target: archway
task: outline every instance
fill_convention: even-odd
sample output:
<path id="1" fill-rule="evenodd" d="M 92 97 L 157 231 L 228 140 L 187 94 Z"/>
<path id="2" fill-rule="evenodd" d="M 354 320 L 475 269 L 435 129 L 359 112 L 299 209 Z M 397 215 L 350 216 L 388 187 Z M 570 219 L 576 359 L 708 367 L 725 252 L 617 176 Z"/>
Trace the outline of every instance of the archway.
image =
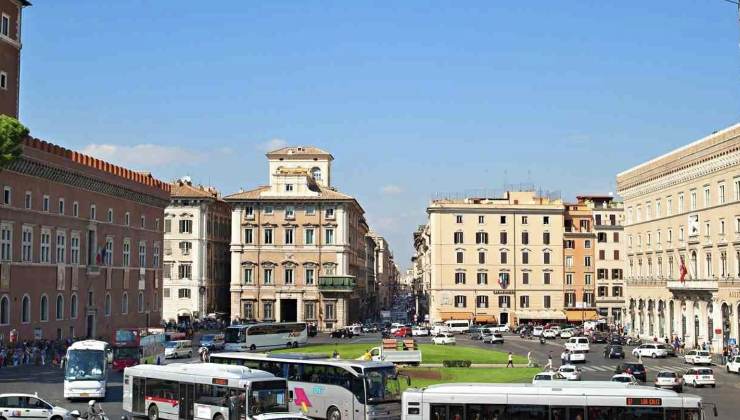
<path id="1" fill-rule="evenodd" d="M 687 330 L 686 304 L 686 302 L 682 300 L 681 305 L 681 340 L 683 341 L 684 345 L 686 344 Z"/>
<path id="2" fill-rule="evenodd" d="M 708 346 L 711 346 L 713 342 L 714 332 L 714 316 L 713 312 L 714 310 L 712 302 L 709 301 L 707 311 L 708 314 L 707 319 L 707 334 L 706 341 Z"/>
<path id="3" fill-rule="evenodd" d="M 665 337 L 665 302 L 661 300 L 658 303 L 658 334 L 660 338 Z"/>
<path id="4" fill-rule="evenodd" d="M 699 318 L 700 309 L 697 301 L 693 303 L 694 324 L 694 328 L 693 347 L 694 348 L 698 347 L 699 343 L 700 329 L 700 316 Z"/>
<path id="5" fill-rule="evenodd" d="M 655 304 L 653 300 L 648 300 L 647 308 L 648 318 L 648 335 L 652 338 L 655 334 L 654 324 L 655 318 L 654 314 L 655 310 Z"/>
<path id="6" fill-rule="evenodd" d="M 669 333 L 671 337 L 674 335 L 674 302 L 672 299 L 669 303 Z"/>
<path id="7" fill-rule="evenodd" d="M 731 321 L 730 323 L 731 310 L 730 306 L 725 303 L 723 303 L 721 307 L 722 321 L 722 335 L 723 339 L 722 344 L 723 348 L 728 346 L 731 330 Z"/>

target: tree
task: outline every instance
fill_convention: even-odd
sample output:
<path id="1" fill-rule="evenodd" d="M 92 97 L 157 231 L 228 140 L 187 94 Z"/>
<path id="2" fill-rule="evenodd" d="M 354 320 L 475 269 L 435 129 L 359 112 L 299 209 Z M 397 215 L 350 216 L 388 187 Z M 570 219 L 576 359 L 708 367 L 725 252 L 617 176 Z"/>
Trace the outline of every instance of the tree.
<path id="1" fill-rule="evenodd" d="M 14 118 L 4 115 L 0 115 L 0 170 L 8 166 L 22 154 L 22 140 L 29 135 L 29 129 Z"/>

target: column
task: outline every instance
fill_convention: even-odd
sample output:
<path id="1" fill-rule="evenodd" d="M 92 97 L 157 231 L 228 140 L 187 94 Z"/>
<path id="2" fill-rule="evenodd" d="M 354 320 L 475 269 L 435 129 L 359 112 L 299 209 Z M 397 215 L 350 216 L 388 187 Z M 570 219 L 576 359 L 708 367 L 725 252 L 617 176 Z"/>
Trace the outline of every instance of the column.
<path id="1" fill-rule="evenodd" d="M 708 303 L 703 300 L 698 300 L 699 311 L 695 316 L 698 315 L 699 321 L 699 332 L 698 345 L 701 346 L 705 342 L 709 342 L 710 338 L 711 337 L 707 337 L 708 311 Z M 692 322 L 693 329 L 695 327 L 693 321 Z"/>
<path id="2" fill-rule="evenodd" d="M 713 329 L 722 328 L 723 334 L 716 335 L 713 330 L 712 335 L 710 342 L 712 346 L 712 352 L 722 354 L 723 344 L 723 340 L 724 328 L 721 309 L 721 305 L 717 302 L 711 302 L 713 313 L 712 311 L 713 323 Z"/>
<path id="3" fill-rule="evenodd" d="M 274 317 L 275 321 L 280 322 L 281 320 L 281 300 L 277 294 L 275 301 L 274 306 L 275 304 L 274 313 Z"/>
<path id="4" fill-rule="evenodd" d="M 301 322 L 305 321 L 304 316 L 305 318 L 304 309 L 304 304 L 303 295 L 300 295 L 297 300 L 296 303 L 296 321 Z"/>
<path id="5" fill-rule="evenodd" d="M 685 346 L 687 351 L 692 348 L 694 344 L 694 317 L 693 300 L 686 300 L 685 302 L 686 308 L 685 312 L 686 324 L 686 335 L 681 339 L 685 339 Z M 683 328 L 682 324 L 679 328 Z"/>
<path id="6" fill-rule="evenodd" d="M 241 299 L 241 277 L 242 273 L 241 266 L 241 223 L 243 210 L 239 208 L 232 209 L 231 234 L 231 258 L 230 262 L 231 266 L 230 273 L 231 315 L 231 319 L 244 317 Z M 259 312 L 256 308 L 253 310 L 255 317 Z"/>

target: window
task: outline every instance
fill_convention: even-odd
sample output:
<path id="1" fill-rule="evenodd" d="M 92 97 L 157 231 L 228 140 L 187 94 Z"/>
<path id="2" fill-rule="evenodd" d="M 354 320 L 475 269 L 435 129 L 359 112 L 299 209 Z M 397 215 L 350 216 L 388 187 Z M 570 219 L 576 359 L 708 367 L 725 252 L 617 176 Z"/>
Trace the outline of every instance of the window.
<path id="1" fill-rule="evenodd" d="M 178 265 L 178 279 L 191 279 L 191 275 L 192 265 L 188 263 L 183 263 Z"/>
<path id="2" fill-rule="evenodd" d="M 720 235 L 724 235 L 725 233 L 725 222 L 724 220 L 720 220 L 720 226 L 719 233 Z"/>
<path id="3" fill-rule="evenodd" d="M 46 295 L 42 295 L 40 301 L 40 321 L 44 322 L 48 321 L 49 312 L 48 303 L 48 298 Z"/>
<path id="4" fill-rule="evenodd" d="M 78 299 L 76 294 L 72 294 L 71 298 L 70 313 L 70 318 L 72 319 L 76 319 L 78 314 Z"/>
<path id="5" fill-rule="evenodd" d="M 477 275 L 477 284 L 480 285 L 487 285 L 488 283 L 488 273 L 486 272 L 478 272 Z"/>
<path id="6" fill-rule="evenodd" d="M 551 297 L 547 295 L 545 297 L 544 295 L 544 300 L 543 304 L 544 308 L 551 308 Z"/>
<path id="7" fill-rule="evenodd" d="M 525 245 L 529 244 L 529 237 L 528 232 L 522 232 L 522 234 L 521 243 Z"/>
<path id="8" fill-rule="evenodd" d="M 528 257 L 529 253 L 527 251 L 523 251 L 522 254 L 522 264 L 527 264 L 529 263 L 529 259 Z"/>
<path id="9" fill-rule="evenodd" d="M 573 292 L 569 293 L 565 293 L 565 306 L 568 307 L 575 307 L 575 293 L 571 293 Z"/>
<path id="10" fill-rule="evenodd" d="M 335 216 L 335 209 L 332 207 L 330 207 L 325 209 L 325 218 L 329 219 L 333 219 Z"/>
<path id="11" fill-rule="evenodd" d="M 697 195 L 696 191 L 691 191 L 690 194 L 690 210 L 694 211 L 697 207 Z"/>
<path id="12" fill-rule="evenodd" d="M 22 226 L 22 239 L 21 260 L 24 262 L 32 262 L 32 257 L 33 235 L 33 227 L 29 226 Z"/>
<path id="13" fill-rule="evenodd" d="M 456 218 L 456 223 L 460 224 L 463 223 L 463 216 L 461 215 L 457 215 L 455 216 Z"/>
<path id="14" fill-rule="evenodd" d="M 708 278 L 712 276 L 713 274 L 712 258 L 712 254 L 710 253 L 706 253 L 706 262 L 705 269 L 706 277 Z"/>
<path id="15" fill-rule="evenodd" d="M 71 236 L 71 254 L 70 263 L 75 265 L 79 264 L 80 260 L 80 243 L 79 234 L 73 232 Z"/>
<path id="16" fill-rule="evenodd" d="M 11 187 L 7 186 L 4 187 L 3 198 L 3 204 L 6 205 L 11 205 L 11 201 L 12 193 Z"/>
<path id="17" fill-rule="evenodd" d="M 458 308 L 463 308 L 467 307 L 466 300 L 466 296 L 460 295 L 456 295 L 454 298 L 455 307 Z"/>
<path id="18" fill-rule="evenodd" d="M 564 248 L 569 249 L 575 249 L 575 241 L 573 240 L 564 240 Z"/>
<path id="19" fill-rule="evenodd" d="M 0 227 L 0 260 L 5 261 L 12 261 L 12 229 L 11 225 L 7 224 L 2 224 Z"/>
<path id="20" fill-rule="evenodd" d="M 61 231 L 57 231 L 56 236 L 56 263 L 61 264 L 65 263 L 66 259 L 66 236 L 65 232 Z"/>
<path id="21" fill-rule="evenodd" d="M 605 260 L 605 250 L 599 250 L 598 255 L 599 260 Z"/>
<path id="22" fill-rule="evenodd" d="M 476 307 L 479 308 L 488 308 L 489 306 L 489 301 L 488 296 L 477 296 L 476 299 Z"/>
<path id="23" fill-rule="evenodd" d="M 499 307 L 502 308 L 509 308 L 510 306 L 510 296 L 502 295 L 504 296 L 499 296 Z"/>
<path id="24" fill-rule="evenodd" d="M 51 211 L 50 210 L 50 199 L 48 195 L 44 195 L 42 201 L 42 211 L 47 212 Z"/>
<path id="25" fill-rule="evenodd" d="M 507 232 L 500 232 L 500 244 L 504 245 L 507 244 Z"/>
<path id="26" fill-rule="evenodd" d="M 305 214 L 308 215 L 314 215 L 316 210 L 315 206 L 309 205 L 308 204 L 305 208 Z"/>
<path id="27" fill-rule="evenodd" d="M 41 230 L 40 251 L 40 263 L 51 263 L 50 255 L 51 239 L 51 234 L 49 230 L 45 229 Z"/>
<path id="28" fill-rule="evenodd" d="M 107 222 L 109 223 L 113 223 L 113 209 L 109 208 L 107 212 Z"/>
<path id="29" fill-rule="evenodd" d="M 182 288 L 178 289 L 178 298 L 183 299 L 190 299 L 191 297 L 191 290 L 186 288 Z"/>
<path id="30" fill-rule="evenodd" d="M 140 291 L 138 294 L 137 303 L 138 312 L 141 313 L 143 313 L 145 308 L 144 297 L 143 292 Z"/>
<path id="31" fill-rule="evenodd" d="M 146 242 L 142 241 L 139 244 L 139 267 L 146 267 Z"/>
<path id="32" fill-rule="evenodd" d="M 566 273 L 566 285 L 572 285 L 573 283 L 573 274 L 571 273 Z"/>
<path id="33" fill-rule="evenodd" d="M 130 266 L 130 251 L 131 253 L 130 240 L 128 239 L 124 239 L 123 246 L 123 266 L 127 267 Z"/>
<path id="34" fill-rule="evenodd" d="M 608 269 L 597 269 L 597 279 L 601 279 L 600 280 L 604 279 L 608 279 Z"/>
<path id="35" fill-rule="evenodd" d="M 708 186 L 707 185 L 704 189 L 704 206 L 705 208 L 710 206 L 711 205 L 710 198 L 710 190 Z"/>
<path id="36" fill-rule="evenodd" d="M 584 281 L 585 285 L 591 285 L 592 283 L 592 274 L 585 274 Z"/>
<path id="37" fill-rule="evenodd" d="M 546 286 L 547 285 L 551 284 L 551 273 L 549 272 L 544 272 L 543 275 L 543 282 Z"/>
<path id="38" fill-rule="evenodd" d="M 455 284 L 465 284 L 466 282 L 466 273 L 464 272 L 456 272 L 455 275 Z"/>
<path id="39" fill-rule="evenodd" d="M 485 264 L 486 262 L 486 253 L 482 251 L 478 253 L 478 263 L 481 264 Z"/>
<path id="40" fill-rule="evenodd" d="M 104 312 L 105 316 L 110 316 L 111 314 L 111 307 L 112 303 L 111 301 L 111 297 L 109 293 L 106 293 L 104 303 Z"/>
<path id="41" fill-rule="evenodd" d="M 588 240 L 588 239 L 584 241 L 584 248 L 589 249 L 591 248 L 591 240 Z"/>
<path id="42" fill-rule="evenodd" d="M 456 254 L 456 263 L 461 264 L 464 262 L 464 255 L 463 251 L 457 251 Z"/>
<path id="43" fill-rule="evenodd" d="M 655 203 L 655 217 L 657 218 L 661 217 L 661 204 L 660 200 L 656 200 Z"/>
<path id="44" fill-rule="evenodd" d="M 247 228 L 245 229 L 244 230 L 244 243 L 247 244 L 253 244 L 254 239 L 253 236 L 253 229 L 251 228 Z"/>
<path id="45" fill-rule="evenodd" d="M 30 309 L 31 311 L 30 302 L 30 298 L 28 295 L 24 295 L 22 299 L 21 310 L 21 322 L 24 323 L 29 323 L 30 321 Z"/>
<path id="46" fill-rule="evenodd" d="M 678 197 L 678 212 L 680 213 L 684 212 L 684 196 L 682 192 Z"/>
<path id="47" fill-rule="evenodd" d="M 7 295 L 3 295 L 0 299 L 0 325 L 8 325 L 10 322 L 10 300 Z"/>
<path id="48" fill-rule="evenodd" d="M 523 308 L 529 308 L 529 296 L 525 295 L 521 295 L 523 296 L 520 296 L 520 307 Z"/>
<path id="49" fill-rule="evenodd" d="M 312 228 L 306 228 L 304 232 L 304 241 L 306 245 L 313 245 L 314 243 L 314 229 Z"/>
<path id="50" fill-rule="evenodd" d="M 336 319 L 335 312 L 335 304 L 330 302 L 326 302 L 328 303 L 325 303 L 325 318 L 330 320 L 334 320 Z"/>
<path id="51" fill-rule="evenodd" d="M 550 217 L 548 216 L 543 216 L 543 224 L 545 225 L 549 225 L 550 223 Z"/>
<path id="52" fill-rule="evenodd" d="M 284 271 L 284 283 L 287 285 L 293 285 L 294 283 L 294 273 L 293 268 L 285 268 Z"/>
<path id="53" fill-rule="evenodd" d="M 271 302 L 264 302 L 263 305 L 263 319 L 270 320 L 274 319 L 273 318 L 273 303 Z"/>
<path id="54" fill-rule="evenodd" d="M 313 320 L 316 318 L 315 313 L 315 303 L 313 302 L 305 302 L 304 305 L 304 320 Z"/>
<path id="55" fill-rule="evenodd" d="M 155 220 L 155 229 L 156 231 L 160 231 L 160 220 L 161 219 L 157 218 Z M 155 306 L 156 304 L 156 299 L 155 301 Z"/>
<path id="56" fill-rule="evenodd" d="M 591 256 L 585 256 L 584 259 L 584 264 L 586 267 L 590 267 L 591 265 Z"/>
<path id="57" fill-rule="evenodd" d="M 500 254 L 500 264 L 507 264 L 507 252 L 505 251 L 501 251 Z"/>
<path id="58" fill-rule="evenodd" d="M 605 232 L 599 232 L 597 235 L 597 242 L 601 243 L 605 243 L 608 242 L 607 235 Z"/>
<path id="59" fill-rule="evenodd" d="M 457 231 L 459 232 L 454 232 L 453 237 L 453 243 L 456 244 L 462 244 L 463 242 L 463 232 Z"/>
<path id="60" fill-rule="evenodd" d="M 568 267 L 573 267 L 573 256 L 566 256 L 565 261 L 565 266 Z"/>
<path id="61" fill-rule="evenodd" d="M 90 206 L 89 219 L 92 220 L 96 220 L 96 206 L 95 204 L 91 204 Z"/>
<path id="62" fill-rule="evenodd" d="M 681 227 L 679 229 L 679 241 L 684 241 L 684 229 L 685 228 Z"/>
<path id="63" fill-rule="evenodd" d="M 476 235 L 476 244 L 488 244 L 488 233 L 486 232 L 477 232 Z"/>
<path id="64" fill-rule="evenodd" d="M 0 89 L 7 90 L 7 73 L 5 72 L 0 72 Z"/>
<path id="65" fill-rule="evenodd" d="M 709 237 L 711 233 L 710 224 L 711 223 L 707 222 L 705 224 L 705 236 Z"/>
<path id="66" fill-rule="evenodd" d="M 58 213 L 64 215 L 65 213 L 65 203 L 64 198 L 60 198 L 58 201 Z"/>
<path id="67" fill-rule="evenodd" d="M 550 244 L 550 233 L 548 232 L 544 232 L 543 235 L 543 244 L 548 245 Z"/>
<path id="68" fill-rule="evenodd" d="M 734 181 L 734 198 L 736 201 L 740 200 L 740 178 L 735 178 Z"/>
<path id="69" fill-rule="evenodd" d="M 334 234 L 334 229 L 332 228 L 326 228 L 325 231 L 325 240 L 326 244 L 333 244 L 335 243 Z"/>
<path id="70" fill-rule="evenodd" d="M 245 267 L 243 271 L 244 275 L 243 279 L 243 283 L 249 285 L 253 284 L 253 271 L 252 267 Z"/>
<path id="71" fill-rule="evenodd" d="M 129 212 L 125 212 L 124 217 L 124 225 L 126 226 L 130 226 L 130 214 Z M 183 226 L 181 222 L 180 227 L 180 233 L 182 233 L 183 232 L 182 227 Z"/>
<path id="72" fill-rule="evenodd" d="M 671 197 L 668 197 L 666 200 L 666 214 L 667 216 L 671 216 L 673 212 L 672 209 L 672 202 L 673 202 Z"/>
<path id="73" fill-rule="evenodd" d="M 2 18 L 0 28 L 0 33 L 5 36 L 8 37 L 10 36 L 9 32 L 10 24 L 10 18 L 7 14 L 2 14 Z"/>
<path id="74" fill-rule="evenodd" d="M 264 214 L 267 215 L 272 215 L 273 213 L 273 207 L 271 206 L 265 206 L 263 210 Z"/>
<path id="75" fill-rule="evenodd" d="M 264 268 L 263 273 L 263 284 L 268 285 L 274 284 L 273 283 L 273 269 L 271 268 Z"/>
<path id="76" fill-rule="evenodd" d="M 544 265 L 550 264 L 550 252 L 548 251 L 544 251 L 543 256 L 543 264 L 546 264 Z"/>
<path id="77" fill-rule="evenodd" d="M 263 233 L 263 240 L 264 244 L 273 244 L 273 229 L 271 228 L 264 228 Z"/>
<path id="78" fill-rule="evenodd" d="M 285 184 L 285 192 L 290 192 L 294 191 L 294 185 L 292 184 Z"/>
<path id="79" fill-rule="evenodd" d="M 153 247 L 153 262 L 152 267 L 154 268 L 158 268 L 159 266 L 159 261 L 160 247 L 159 243 L 155 243 Z"/>
<path id="80" fill-rule="evenodd" d="M 24 200 L 24 204 L 26 209 L 31 209 L 32 207 L 32 194 L 30 191 L 26 191 L 25 194 Z"/>
<path id="81" fill-rule="evenodd" d="M 478 223 L 480 224 L 484 224 L 485 222 L 485 216 L 479 215 L 478 218 Z"/>
<path id="82" fill-rule="evenodd" d="M 292 206 L 287 206 L 285 210 L 285 218 L 288 219 L 294 219 L 295 217 L 295 208 Z"/>
<path id="83" fill-rule="evenodd" d="M 179 223 L 179 233 L 192 233 L 192 220 L 180 220 Z"/>
<path id="84" fill-rule="evenodd" d="M 284 232 L 284 242 L 286 245 L 290 245 L 294 244 L 294 229 L 292 228 L 286 228 Z"/>
<path id="85" fill-rule="evenodd" d="M 502 216 L 504 215 L 500 216 L 500 224 L 505 224 L 507 223 L 507 219 L 506 216 Z"/>
<path id="86" fill-rule="evenodd" d="M 308 285 L 313 285 L 314 283 L 315 272 L 314 268 L 306 268 L 305 271 L 305 284 Z"/>
<path id="87" fill-rule="evenodd" d="M 252 206 L 246 206 L 244 210 L 245 211 L 245 215 L 247 219 L 253 219 L 254 217 L 254 207 Z"/>
<path id="88" fill-rule="evenodd" d="M 521 219 L 521 224 L 528 224 L 528 216 L 522 216 Z"/>
<path id="89" fill-rule="evenodd" d="M 614 250 L 613 253 L 613 259 L 615 260 L 619 260 L 620 258 L 620 254 L 619 250 Z"/>
<path id="90" fill-rule="evenodd" d="M 718 185 L 718 204 L 725 204 L 726 199 L 725 198 L 725 186 L 723 183 Z"/>

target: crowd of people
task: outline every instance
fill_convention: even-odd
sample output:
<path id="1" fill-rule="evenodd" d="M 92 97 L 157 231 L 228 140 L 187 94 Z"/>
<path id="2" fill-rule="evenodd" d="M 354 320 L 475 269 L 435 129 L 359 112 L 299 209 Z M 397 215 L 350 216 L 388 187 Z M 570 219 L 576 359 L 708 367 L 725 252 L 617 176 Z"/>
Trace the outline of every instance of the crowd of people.
<path id="1" fill-rule="evenodd" d="M 61 366 L 62 360 L 66 352 L 67 347 L 72 344 L 72 340 L 43 340 L 26 341 L 15 343 L 0 343 L 0 369 L 8 367 L 30 365 L 41 366 L 49 364 L 56 366 Z"/>

